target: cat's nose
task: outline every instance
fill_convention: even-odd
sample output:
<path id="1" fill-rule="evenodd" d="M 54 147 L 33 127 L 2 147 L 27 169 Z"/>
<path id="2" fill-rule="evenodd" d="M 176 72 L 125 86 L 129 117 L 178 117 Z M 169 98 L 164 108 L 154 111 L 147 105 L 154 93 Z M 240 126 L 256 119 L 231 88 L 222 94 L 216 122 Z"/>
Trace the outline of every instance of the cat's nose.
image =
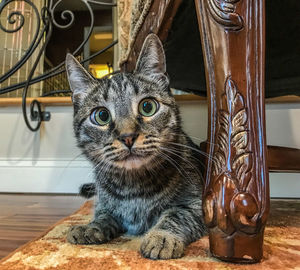
<path id="1" fill-rule="evenodd" d="M 139 134 L 135 133 L 132 133 L 128 134 L 123 134 L 119 136 L 118 140 L 120 141 L 130 149 L 131 149 L 133 145 L 137 138 L 138 138 Z"/>

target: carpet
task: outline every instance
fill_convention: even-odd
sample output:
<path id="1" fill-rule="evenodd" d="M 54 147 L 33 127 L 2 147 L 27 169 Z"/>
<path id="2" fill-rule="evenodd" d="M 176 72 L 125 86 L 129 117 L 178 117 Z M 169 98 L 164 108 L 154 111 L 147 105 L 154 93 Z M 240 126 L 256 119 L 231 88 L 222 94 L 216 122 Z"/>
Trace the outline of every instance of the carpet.
<path id="1" fill-rule="evenodd" d="M 106 269 L 104 270 L 132 269 L 141 270 L 145 269 L 158 270 L 170 269 L 175 270 L 184 269 L 188 270 L 197 269 L 209 269 L 220 270 L 241 269 L 245 270 L 250 269 L 300 269 L 300 200 L 276 200 L 271 202 L 271 211 L 269 220 L 265 231 L 264 250 L 264 257 L 261 263 L 249 265 L 230 264 L 216 260 L 209 255 L 208 237 L 205 237 L 190 245 L 186 250 L 183 258 L 174 260 L 158 261 L 154 261 L 141 257 L 138 251 L 141 238 L 137 237 L 121 237 L 107 244 L 86 246 L 80 245 L 77 246 L 67 243 L 65 237 L 70 225 L 86 223 L 90 220 L 93 206 L 91 201 L 86 202 L 78 211 L 56 224 L 41 236 L 21 247 L 0 261 L 0 270 L 93 270 Z"/>

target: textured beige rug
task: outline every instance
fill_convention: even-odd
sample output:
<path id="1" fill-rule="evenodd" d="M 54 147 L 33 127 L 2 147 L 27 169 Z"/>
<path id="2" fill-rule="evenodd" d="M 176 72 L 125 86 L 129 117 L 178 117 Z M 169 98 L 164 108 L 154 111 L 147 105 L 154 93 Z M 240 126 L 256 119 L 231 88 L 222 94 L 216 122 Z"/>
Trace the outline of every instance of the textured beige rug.
<path id="1" fill-rule="evenodd" d="M 177 270 L 182 269 L 190 270 L 195 269 L 241 269 L 245 270 L 250 269 L 300 269 L 300 201 L 277 201 L 272 201 L 271 213 L 265 234 L 264 249 L 264 258 L 261 263 L 252 265 L 246 265 L 230 264 L 221 262 L 209 256 L 208 238 L 206 237 L 190 245 L 187 249 L 183 258 L 175 260 L 159 261 L 154 261 L 143 258 L 138 252 L 140 239 L 135 237 L 131 238 L 126 237 L 122 237 L 108 244 L 95 246 L 77 246 L 67 243 L 65 239 L 66 233 L 69 227 L 74 224 L 86 223 L 91 219 L 92 203 L 90 202 L 85 203 L 77 212 L 70 216 L 59 222 L 37 239 L 28 243 L 0 261 L 0 270 L 93 270 L 106 269 L 104 270 L 133 269 L 139 270 L 148 269 L 154 270 L 175 269 Z"/>

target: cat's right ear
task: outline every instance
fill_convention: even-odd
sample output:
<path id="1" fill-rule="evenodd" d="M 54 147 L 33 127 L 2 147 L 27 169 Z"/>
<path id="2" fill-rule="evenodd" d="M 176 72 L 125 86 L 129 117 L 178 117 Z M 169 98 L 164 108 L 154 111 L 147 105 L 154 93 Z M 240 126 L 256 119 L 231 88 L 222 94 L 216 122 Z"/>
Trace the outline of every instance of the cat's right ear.
<path id="1" fill-rule="evenodd" d="M 97 83 L 96 79 L 89 74 L 84 68 L 77 60 L 75 57 L 68 53 L 66 57 L 65 65 L 70 88 L 73 93 L 72 99 L 74 104 L 79 105 L 85 97 L 89 92 Z"/>
<path id="2" fill-rule="evenodd" d="M 163 46 L 158 36 L 152 33 L 147 36 L 144 42 L 136 64 L 135 73 L 138 73 L 150 78 L 153 79 L 161 77 L 165 77 L 166 71 L 166 64 L 165 55 L 164 51 Z"/>

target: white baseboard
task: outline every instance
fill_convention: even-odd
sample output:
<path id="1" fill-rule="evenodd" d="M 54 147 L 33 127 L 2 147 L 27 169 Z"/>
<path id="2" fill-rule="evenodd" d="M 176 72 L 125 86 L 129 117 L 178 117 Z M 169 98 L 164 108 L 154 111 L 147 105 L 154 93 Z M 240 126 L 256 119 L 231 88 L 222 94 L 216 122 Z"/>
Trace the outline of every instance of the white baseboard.
<path id="1" fill-rule="evenodd" d="M 38 161 L 32 160 L 23 160 L 12 159 L 8 160 L 0 160 L 0 192 L 48 193 L 78 193 L 78 187 L 84 183 L 93 181 L 92 165 L 87 161 L 82 159 L 78 160 L 61 160 L 39 159 Z M 271 197 L 300 198 L 300 173 L 270 173 L 270 191 Z"/>
<path id="2" fill-rule="evenodd" d="M 78 189 L 81 184 L 89 182 L 93 180 L 92 166 L 86 160 L 78 160 L 74 161 L 70 160 L 40 160 L 36 161 L 32 160 L 24 160 L 20 161 L 13 159 L 9 160 L 0 160 L 0 192 L 49 193 L 78 193 Z"/>

